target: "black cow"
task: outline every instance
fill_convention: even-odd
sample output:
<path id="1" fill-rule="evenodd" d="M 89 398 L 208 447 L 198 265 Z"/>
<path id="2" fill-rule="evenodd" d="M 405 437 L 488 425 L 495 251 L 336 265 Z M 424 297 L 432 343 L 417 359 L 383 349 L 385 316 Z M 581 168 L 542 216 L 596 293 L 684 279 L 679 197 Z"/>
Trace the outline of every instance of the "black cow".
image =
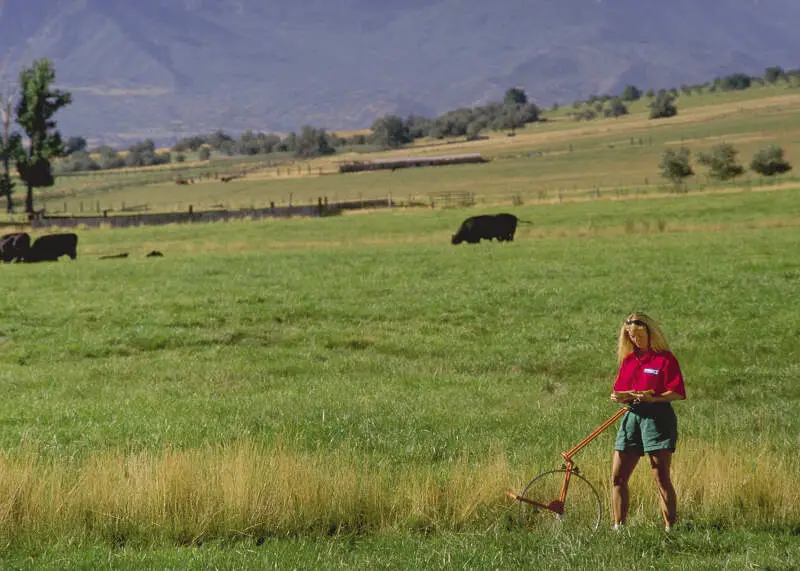
<path id="1" fill-rule="evenodd" d="M 25 262 L 57 261 L 62 255 L 67 255 L 74 261 L 77 256 L 77 248 L 78 236 L 73 233 L 47 234 L 36 239 L 30 249 L 28 254 L 25 258 Z"/>
<path id="2" fill-rule="evenodd" d="M 467 218 L 461 225 L 457 232 L 452 237 L 452 244 L 456 245 L 465 241 L 471 244 L 479 243 L 481 239 L 504 241 L 513 241 L 518 221 L 517 217 L 511 214 L 502 213 L 494 215 L 480 215 Z"/>
<path id="3" fill-rule="evenodd" d="M 6 234 L 0 237 L 0 259 L 6 263 L 16 261 L 23 261 L 28 253 L 30 248 L 30 238 L 29 234 L 23 232 L 17 233 Z"/>

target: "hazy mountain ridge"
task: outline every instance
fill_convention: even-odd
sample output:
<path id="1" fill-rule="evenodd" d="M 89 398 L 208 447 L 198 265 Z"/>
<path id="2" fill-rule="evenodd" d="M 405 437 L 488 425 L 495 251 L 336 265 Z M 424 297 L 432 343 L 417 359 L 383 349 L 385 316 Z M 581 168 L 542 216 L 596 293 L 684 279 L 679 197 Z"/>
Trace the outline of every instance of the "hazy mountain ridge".
<path id="1" fill-rule="evenodd" d="M 145 0 L 134 3 L 114 0 L 7 0 L 0 2 L 0 52 L 13 67 L 44 55 L 54 60 L 60 85 L 75 91 L 75 103 L 58 115 L 59 125 L 66 134 L 169 137 L 221 128 L 235 132 L 248 128 L 279 131 L 298 130 L 304 123 L 331 129 L 367 127 L 375 117 L 389 112 L 434 115 L 451 109 L 498 100 L 509 85 L 523 86 L 534 101 L 548 107 L 554 100 L 564 104 L 593 93 L 617 92 L 627 83 L 656 88 L 708 81 L 712 77 L 740 71 L 759 75 L 767 65 L 800 66 L 800 38 L 793 33 L 800 23 L 800 7 L 792 0 L 673 0 L 668 4 L 651 0 L 506 0 L 492 4 L 470 0 L 412 0 L 397 4 L 368 0 L 308 1 L 293 3 L 246 0 Z"/>

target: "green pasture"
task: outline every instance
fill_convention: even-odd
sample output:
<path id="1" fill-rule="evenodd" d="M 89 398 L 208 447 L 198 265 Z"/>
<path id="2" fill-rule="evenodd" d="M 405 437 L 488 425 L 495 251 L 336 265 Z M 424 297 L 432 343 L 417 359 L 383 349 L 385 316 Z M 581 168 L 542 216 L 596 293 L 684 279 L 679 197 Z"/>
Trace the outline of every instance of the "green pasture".
<path id="1" fill-rule="evenodd" d="M 119 230 L 80 230 L 79 260 L 37 265 L 6 264 L 0 328 L 0 449 L 0 555 L 11 567 L 150 567 L 449 568 L 652 566 L 669 568 L 796 567 L 800 559 L 796 538 L 800 523 L 798 481 L 798 328 L 800 199 L 790 187 L 751 190 L 733 186 L 725 192 L 626 195 L 609 199 L 542 201 L 502 207 L 533 223 L 520 226 L 515 243 L 452 247 L 448 238 L 467 215 L 498 210 L 489 204 L 467 209 L 405 209 L 331 217 Z M 616 410 L 607 398 L 616 369 L 614 350 L 621 319 L 635 309 L 659 317 L 685 372 L 689 399 L 676 405 L 682 434 L 674 466 L 683 528 L 673 537 L 659 531 L 654 489 L 644 465 L 635 474 L 631 530 L 621 537 L 604 528 L 594 538 L 553 536 L 518 528 L 505 490 L 518 490 L 535 473 L 559 466 L 559 455 Z M 578 464 L 607 501 L 612 430 L 579 454 Z M 362 181 L 447 181 L 450 168 L 352 176 Z M 128 260 L 100 260 L 99 255 L 129 252 Z M 234 506 L 241 489 L 259 492 Z M 498 169 L 500 162 L 457 171 Z M 164 258 L 145 258 L 153 248 L 164 252 Z M 510 173 L 528 163 L 507 161 Z"/>

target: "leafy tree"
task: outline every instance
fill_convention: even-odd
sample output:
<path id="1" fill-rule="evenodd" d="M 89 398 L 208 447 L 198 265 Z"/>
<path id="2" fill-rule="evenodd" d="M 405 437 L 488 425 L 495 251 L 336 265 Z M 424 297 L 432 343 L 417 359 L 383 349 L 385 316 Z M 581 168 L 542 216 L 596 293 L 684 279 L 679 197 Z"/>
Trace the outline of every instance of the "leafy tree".
<path id="1" fill-rule="evenodd" d="M 99 158 L 97 162 L 100 168 L 104 170 L 120 168 L 126 163 L 119 155 L 119 154 L 115 148 L 105 145 L 95 149 L 95 153 L 99 154 Z"/>
<path id="2" fill-rule="evenodd" d="M 130 146 L 124 160 L 126 166 L 148 166 L 162 164 L 170 163 L 170 153 L 160 153 L 156 152 L 156 147 L 154 141 L 149 138 L 141 142 L 137 143 Z"/>
<path id="3" fill-rule="evenodd" d="M 431 126 L 432 121 L 422 116 L 414 115 L 409 115 L 406 120 L 406 128 L 408 135 L 412 140 L 428 136 Z"/>
<path id="4" fill-rule="evenodd" d="M 69 155 L 78 152 L 87 150 L 87 142 L 85 138 L 80 136 L 74 136 L 68 138 L 65 144 L 65 154 Z"/>
<path id="5" fill-rule="evenodd" d="M 623 90 L 621 94 L 621 98 L 623 101 L 632 102 L 638 100 L 642 97 L 642 91 L 633 85 L 627 85 Z"/>
<path id="6" fill-rule="evenodd" d="M 277 150 L 284 152 L 294 152 L 297 147 L 297 135 L 295 132 L 291 132 L 285 136 L 277 146 Z"/>
<path id="7" fill-rule="evenodd" d="M 17 122 L 26 134 L 29 143 L 26 148 L 16 149 L 16 164 L 19 175 L 27 187 L 25 210 L 28 214 L 33 214 L 33 188 L 53 186 L 54 182 L 51 165 L 52 159 L 63 155 L 63 143 L 52 116 L 59 110 L 72 102 L 72 97 L 70 93 L 52 87 L 55 81 L 55 71 L 49 59 L 35 60 L 32 67 L 21 70 L 19 80 L 21 91 L 20 99 L 16 107 Z"/>
<path id="8" fill-rule="evenodd" d="M 751 85 L 752 80 L 747 74 L 737 73 L 721 78 L 714 79 L 714 86 L 722 90 L 743 90 L 749 88 Z"/>
<path id="9" fill-rule="evenodd" d="M 649 104 L 650 110 L 649 118 L 652 119 L 671 117 L 677 115 L 677 108 L 674 102 L 674 96 L 662 90 L 657 96 L 654 101 Z"/>
<path id="10" fill-rule="evenodd" d="M 589 121 L 593 120 L 597 118 L 597 113 L 591 108 L 586 108 L 579 112 L 573 114 L 574 121 Z"/>
<path id="11" fill-rule="evenodd" d="M 399 116 L 390 114 L 377 119 L 373 123 L 371 127 L 372 133 L 371 139 L 374 143 L 386 148 L 396 148 L 412 141 L 406 125 Z"/>
<path id="12" fill-rule="evenodd" d="M 736 157 L 738 152 L 732 144 L 726 143 L 722 143 L 712 148 L 710 153 L 701 153 L 697 159 L 700 164 L 709 168 L 709 177 L 722 181 L 732 179 L 740 175 L 744 172 L 744 168 L 738 163 Z"/>
<path id="13" fill-rule="evenodd" d="M 325 129 L 316 129 L 310 126 L 303 126 L 300 134 L 297 139 L 295 155 L 299 157 L 308 158 L 324 155 L 334 154 L 335 150 L 330 143 Z"/>
<path id="14" fill-rule="evenodd" d="M 7 213 L 13 212 L 13 201 L 12 196 L 15 183 L 11 180 L 10 171 L 10 162 L 11 158 L 21 151 L 22 146 L 21 142 L 21 138 L 19 134 L 10 132 L 10 125 L 12 116 L 11 111 L 13 104 L 13 95 L 10 94 L 2 98 L 0 113 L 2 114 L 3 128 L 3 136 L 0 142 L 0 159 L 2 163 L 3 170 L 0 174 L 0 196 L 5 196 L 7 200 Z"/>
<path id="15" fill-rule="evenodd" d="M 653 89 L 648 89 L 645 95 L 646 95 L 647 98 L 652 98 L 656 95 L 655 94 Z"/>
<path id="16" fill-rule="evenodd" d="M 101 166 L 96 161 L 92 159 L 88 152 L 84 151 L 77 151 L 69 155 L 67 159 L 54 165 L 54 169 L 57 173 L 100 170 Z"/>
<path id="17" fill-rule="evenodd" d="M 771 176 L 787 172 L 793 168 L 784 158 L 784 149 L 775 145 L 770 145 L 761 149 L 755 153 L 751 161 L 750 166 L 751 170 L 763 176 Z"/>
<path id="18" fill-rule="evenodd" d="M 197 159 L 204 161 L 209 160 L 211 154 L 211 150 L 209 146 L 203 144 L 197 151 Z"/>
<path id="19" fill-rule="evenodd" d="M 629 113 L 628 108 L 621 99 L 615 98 L 610 102 L 609 107 L 604 110 L 604 117 L 619 117 L 625 115 Z"/>
<path id="20" fill-rule="evenodd" d="M 523 105 L 528 103 L 528 98 L 524 90 L 520 88 L 515 87 L 507 90 L 504 97 L 504 101 L 503 101 L 505 105 Z"/>
<path id="21" fill-rule="evenodd" d="M 506 105 L 503 113 L 495 117 L 492 126 L 493 130 L 510 130 L 512 134 L 515 133 L 516 129 L 523 127 L 524 125 L 519 108 L 515 105 Z"/>
<path id="22" fill-rule="evenodd" d="M 224 144 L 228 142 L 233 142 L 233 138 L 222 130 L 217 130 L 206 137 L 206 139 L 204 142 L 210 145 L 212 149 L 217 150 L 221 150 Z"/>
<path id="23" fill-rule="evenodd" d="M 781 79 L 785 80 L 788 76 L 781 66 L 772 66 L 765 69 L 764 78 L 765 81 L 772 84 L 776 83 L 777 81 Z"/>
<path id="24" fill-rule="evenodd" d="M 676 186 L 680 186 L 685 178 L 695 175 L 690 163 L 690 153 L 689 149 L 685 147 L 681 147 L 678 151 L 668 149 L 662 152 L 659 165 L 663 177 L 672 182 Z"/>

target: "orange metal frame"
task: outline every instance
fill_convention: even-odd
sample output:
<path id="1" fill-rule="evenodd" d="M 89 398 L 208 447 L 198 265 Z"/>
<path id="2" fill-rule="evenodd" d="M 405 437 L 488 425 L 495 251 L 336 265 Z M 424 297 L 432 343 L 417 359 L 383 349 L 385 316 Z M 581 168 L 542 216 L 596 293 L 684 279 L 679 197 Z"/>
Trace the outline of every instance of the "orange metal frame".
<path id="1" fill-rule="evenodd" d="M 577 470 L 572 458 L 581 450 L 596 438 L 627 411 L 630 407 L 624 406 L 611 417 L 604 422 L 595 430 L 570 450 L 562 452 L 561 455 L 565 462 L 564 468 L 565 472 L 564 480 L 558 499 L 552 501 L 548 504 L 543 504 L 527 498 L 522 497 L 512 492 L 507 492 L 508 496 L 516 500 L 530 504 L 553 512 L 560 515 L 564 513 L 564 505 L 566 498 L 572 473 Z"/>

